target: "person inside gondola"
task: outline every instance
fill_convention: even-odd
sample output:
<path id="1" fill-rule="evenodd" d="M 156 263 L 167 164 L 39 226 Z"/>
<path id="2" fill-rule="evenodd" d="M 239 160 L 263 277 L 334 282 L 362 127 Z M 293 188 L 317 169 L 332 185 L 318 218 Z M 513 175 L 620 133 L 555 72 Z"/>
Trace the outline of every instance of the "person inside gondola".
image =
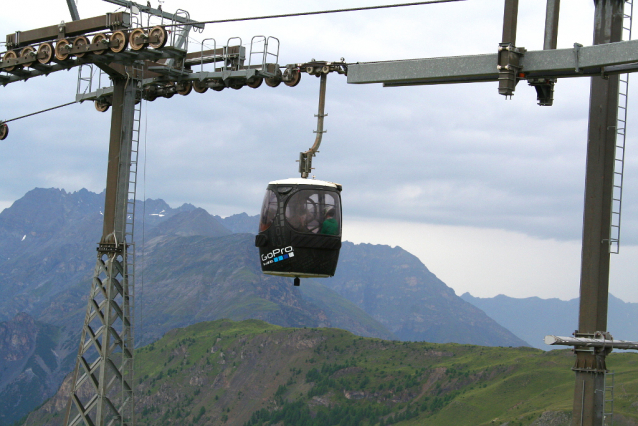
<path id="1" fill-rule="evenodd" d="M 321 227 L 320 234 L 329 235 L 337 235 L 339 228 L 338 224 L 335 218 L 335 207 L 328 207 L 325 214 L 324 218 L 324 222 L 323 222 Z"/>

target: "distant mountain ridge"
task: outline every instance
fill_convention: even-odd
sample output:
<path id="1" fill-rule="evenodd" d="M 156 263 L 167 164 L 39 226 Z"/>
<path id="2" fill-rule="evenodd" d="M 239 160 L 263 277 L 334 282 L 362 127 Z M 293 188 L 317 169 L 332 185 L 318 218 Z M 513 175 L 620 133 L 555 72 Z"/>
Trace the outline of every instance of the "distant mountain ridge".
<path id="1" fill-rule="evenodd" d="M 338 269 L 334 277 L 326 281 L 325 285 L 349 300 L 374 317 L 402 340 L 417 341 L 470 343 L 491 346 L 528 346 L 528 344 L 497 323 L 483 312 L 459 298 L 450 287 L 446 285 L 427 269 L 417 257 L 400 248 L 381 245 L 363 244 L 357 245 L 344 241 L 341 251 Z"/>
<path id="2" fill-rule="evenodd" d="M 557 348 L 543 344 L 543 340 L 546 335 L 555 335 L 570 336 L 578 328 L 579 298 L 564 301 L 556 298 L 548 299 L 542 299 L 537 297 L 523 298 L 514 298 L 503 295 L 499 295 L 492 298 L 477 298 L 468 293 L 464 293 L 461 298 L 482 310 L 499 323 L 537 348 L 548 350 Z M 608 306 L 608 330 L 616 339 L 638 341 L 638 303 L 628 303 L 610 294 Z"/>
<path id="3" fill-rule="evenodd" d="M 234 233 L 245 233 L 256 234 L 258 229 L 259 215 L 250 216 L 245 213 L 236 214 L 223 218 L 217 215 L 213 216 L 228 229 Z"/>
<path id="4" fill-rule="evenodd" d="M 82 300 L 94 266 L 95 248 L 101 229 L 103 195 L 84 190 L 68 193 L 63 190 L 37 188 L 0 213 L 0 233 L 14 236 L 0 241 L 0 253 L 12 253 L 14 257 L 3 257 L 0 262 L 11 262 L 0 272 L 0 319 L 8 320 L 21 311 L 37 313 L 39 319 L 63 326 L 73 326 L 68 313 L 63 324 L 56 317 L 61 310 L 81 315 L 83 308 L 77 301 Z M 356 245 L 347 242 L 343 245 L 341 261 L 335 278 L 317 281 L 318 285 L 329 288 L 352 303 L 360 309 L 380 321 L 399 338 L 411 340 L 450 341 L 492 345 L 517 346 L 526 344 L 485 315 L 460 299 L 416 258 L 400 248 L 364 244 Z M 215 238 L 232 237 L 232 231 L 224 226 L 226 224 L 237 232 L 253 231 L 258 217 L 241 214 L 221 219 L 188 203 L 174 209 L 161 200 L 148 200 L 137 205 L 136 230 L 144 229 L 145 246 L 138 243 L 139 260 L 146 277 L 161 281 L 178 271 L 183 274 L 174 279 L 193 279 L 188 274 L 201 274 L 201 268 L 206 268 L 206 260 L 193 267 L 174 266 L 170 273 L 153 275 L 153 269 L 146 269 L 158 257 L 163 272 L 178 261 L 184 266 L 197 257 L 181 239 L 192 237 L 209 237 L 205 244 L 213 248 Z M 246 236 L 235 249 L 254 275 L 260 276 L 256 252 L 250 237 Z M 171 303 L 180 303 L 178 298 L 171 297 L 165 300 Z M 278 285 L 289 286 L 289 280 L 282 279 Z M 227 264 L 241 265 L 228 259 Z M 220 251 L 229 248 L 218 245 Z M 184 248 L 175 249 L 175 243 Z M 297 323 L 281 323 L 290 326 Z"/>
<path id="5" fill-rule="evenodd" d="M 141 426 L 216 426 L 387 426 L 392 424 L 411 426 L 570 426 L 574 384 L 573 355 L 569 350 L 544 352 L 530 347 L 499 348 L 468 345 L 389 341 L 359 337 L 343 330 L 326 328 L 282 328 L 257 320 L 238 321 L 218 320 L 173 330 L 154 343 L 138 350 L 136 354 L 140 367 L 135 381 L 137 424 Z M 616 367 L 616 397 L 613 420 L 615 425 L 638 426 L 638 379 L 636 375 L 634 354 L 611 353 L 608 361 Z M 23 426 L 61 426 L 69 381 L 68 377 L 57 394 L 30 415 Z"/>
<path id="6" fill-rule="evenodd" d="M 475 307 L 459 299 L 452 290 L 430 273 L 420 261 L 402 249 L 384 246 L 344 244 L 341 263 L 334 278 L 314 281 L 304 280 L 302 289 L 293 287 L 291 280 L 262 274 L 252 234 L 256 228 L 256 217 L 242 214 L 220 219 L 188 203 L 174 209 L 160 199 L 137 203 L 136 227 L 137 231 L 138 303 L 144 303 L 142 311 L 138 305 L 137 343 L 149 343 L 175 327 L 183 327 L 197 322 L 226 318 L 241 320 L 253 318 L 288 327 L 341 327 L 363 336 L 398 339 L 469 343 L 503 346 L 518 346 L 526 344 Z M 86 308 L 86 300 L 96 259 L 95 248 L 102 231 L 103 194 L 95 194 L 85 190 L 69 193 L 63 190 L 37 188 L 0 213 L 0 321 L 10 321 L 23 311 L 38 321 L 55 327 L 61 336 L 56 351 L 67 356 L 58 363 L 72 362 Z M 43 371 L 38 380 L 46 382 L 60 377 Z M 6 408 L 15 413 L 18 407 Z"/>

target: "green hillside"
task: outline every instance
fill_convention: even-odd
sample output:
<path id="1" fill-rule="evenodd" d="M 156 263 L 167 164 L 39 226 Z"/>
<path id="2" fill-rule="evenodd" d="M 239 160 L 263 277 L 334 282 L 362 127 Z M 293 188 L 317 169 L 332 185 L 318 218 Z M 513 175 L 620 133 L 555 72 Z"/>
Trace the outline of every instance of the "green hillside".
<path id="1" fill-rule="evenodd" d="M 343 330 L 319 328 L 296 329 L 279 327 L 257 320 L 238 321 L 218 320 L 171 331 L 160 340 L 139 350 L 137 354 L 137 392 L 138 426 L 184 425 L 305 425 L 407 425 L 549 425 L 559 426 L 568 421 L 575 378 L 570 370 L 574 358 L 569 350 L 545 352 L 528 347 L 506 348 L 453 344 L 411 343 L 359 337 Z M 610 355 L 608 365 L 616 371 L 616 425 L 638 424 L 638 355 L 634 353 Z M 66 398 L 59 393 L 31 415 L 25 425 L 59 426 Z"/>

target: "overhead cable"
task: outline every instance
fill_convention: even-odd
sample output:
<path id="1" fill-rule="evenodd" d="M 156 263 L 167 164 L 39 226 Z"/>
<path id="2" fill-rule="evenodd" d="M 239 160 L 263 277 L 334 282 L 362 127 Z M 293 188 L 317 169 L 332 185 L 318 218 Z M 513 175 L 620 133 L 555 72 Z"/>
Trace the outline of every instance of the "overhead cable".
<path id="1" fill-rule="evenodd" d="M 67 103 L 53 107 L 35 112 L 25 115 L 7 120 L 0 120 L 0 123 L 6 123 L 18 120 L 24 118 L 39 114 L 45 112 L 53 110 L 60 108 L 77 103 L 79 101 L 73 101 L 68 103 Z"/>
<path id="2" fill-rule="evenodd" d="M 383 9 L 403 7 L 424 5 L 433 4 L 457 2 L 467 0 L 428 0 L 430 1 L 425 1 L 406 3 L 372 6 L 361 7 L 308 12 L 261 16 L 207 21 L 192 21 L 185 24 L 184 23 L 169 25 L 164 26 L 175 26 L 199 24 L 214 24 L 234 22 L 282 18 L 305 16 L 336 13 Z"/>

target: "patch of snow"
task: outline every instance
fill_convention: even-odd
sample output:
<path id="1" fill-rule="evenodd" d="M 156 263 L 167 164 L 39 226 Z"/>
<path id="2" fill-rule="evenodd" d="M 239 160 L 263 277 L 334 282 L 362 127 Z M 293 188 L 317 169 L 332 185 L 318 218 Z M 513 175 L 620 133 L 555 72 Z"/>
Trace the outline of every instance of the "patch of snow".
<path id="1" fill-rule="evenodd" d="M 24 241 L 26 238 L 26 234 L 25 234 L 22 239 L 21 241 Z"/>

